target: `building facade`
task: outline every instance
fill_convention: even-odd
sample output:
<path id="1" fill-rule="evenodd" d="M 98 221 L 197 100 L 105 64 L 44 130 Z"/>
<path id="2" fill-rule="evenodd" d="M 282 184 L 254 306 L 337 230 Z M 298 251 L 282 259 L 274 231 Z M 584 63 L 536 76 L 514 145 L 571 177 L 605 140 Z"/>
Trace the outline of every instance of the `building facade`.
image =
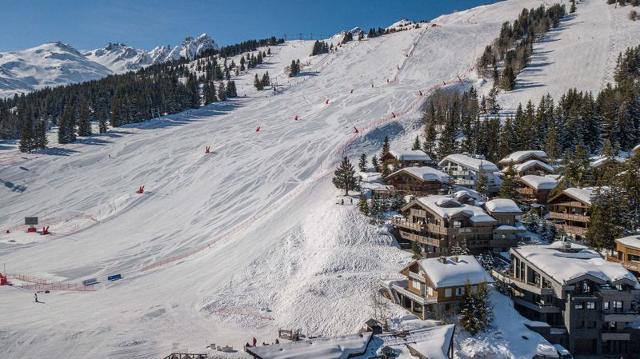
<path id="1" fill-rule="evenodd" d="M 550 327 L 545 338 L 553 343 L 560 344 L 567 348 L 575 355 L 619 355 L 628 353 L 631 347 L 631 333 L 626 327 L 629 323 L 640 320 L 640 315 L 635 305 L 637 299 L 640 294 L 639 284 L 635 277 L 619 264 L 607 262 L 596 252 L 586 247 L 566 242 L 555 242 L 549 245 L 530 245 L 511 249 L 511 268 L 505 280 L 510 285 L 515 308 L 524 316 L 532 320 L 546 322 Z"/>
<path id="2" fill-rule="evenodd" d="M 442 194 L 446 193 L 449 187 L 449 183 L 450 179 L 448 175 L 436 169 L 429 167 L 423 166 L 421 167 L 406 167 L 393 173 L 386 177 L 386 183 L 393 186 L 394 190 L 404 195 L 409 195 L 422 196 L 436 194 Z"/>
<path id="3" fill-rule="evenodd" d="M 582 239 L 586 234 L 591 213 L 591 199 L 595 188 L 568 188 L 548 199 L 549 219 L 557 229 L 577 239 Z"/>
<path id="4" fill-rule="evenodd" d="M 487 184 L 487 192 L 496 194 L 500 187 L 501 182 L 497 173 L 500 171 L 496 165 L 489 161 L 472 157 L 462 154 L 452 154 L 444 158 L 438 165 L 440 169 L 448 174 L 452 179 L 454 184 L 473 189 L 477 187 L 477 182 L 480 176 L 484 176 Z"/>

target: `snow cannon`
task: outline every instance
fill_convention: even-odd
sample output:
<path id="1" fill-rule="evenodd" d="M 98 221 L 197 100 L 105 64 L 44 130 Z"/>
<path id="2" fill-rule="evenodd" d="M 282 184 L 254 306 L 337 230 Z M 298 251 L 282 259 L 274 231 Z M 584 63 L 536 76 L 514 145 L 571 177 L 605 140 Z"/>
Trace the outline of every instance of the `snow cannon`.
<path id="1" fill-rule="evenodd" d="M 50 234 L 49 230 L 49 226 L 43 227 L 45 226 L 43 226 L 40 234 L 43 235 L 48 235 Z"/>
<path id="2" fill-rule="evenodd" d="M 141 186 L 140 186 L 136 192 L 138 194 L 143 194 L 144 192 L 144 185 L 143 185 Z"/>
<path id="3" fill-rule="evenodd" d="M 210 152 L 210 146 L 206 146 L 205 150 L 205 154 L 209 154 Z"/>

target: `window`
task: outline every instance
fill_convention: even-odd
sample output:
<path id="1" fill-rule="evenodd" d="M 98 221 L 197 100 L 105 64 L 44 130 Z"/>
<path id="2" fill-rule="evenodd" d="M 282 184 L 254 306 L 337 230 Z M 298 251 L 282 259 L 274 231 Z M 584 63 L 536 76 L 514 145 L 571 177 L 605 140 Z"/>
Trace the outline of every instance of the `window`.
<path id="1" fill-rule="evenodd" d="M 622 312 L 623 310 L 623 302 L 621 301 L 612 301 L 612 308 L 614 312 Z"/>
<path id="2" fill-rule="evenodd" d="M 589 301 L 591 302 L 586 302 L 586 309 L 591 310 L 595 310 L 596 308 L 595 302 L 593 302 Z"/>
<path id="3" fill-rule="evenodd" d="M 421 283 L 417 280 L 413 279 L 412 282 L 412 287 L 420 291 L 421 291 Z"/>
<path id="4" fill-rule="evenodd" d="M 578 310 L 582 310 L 583 308 L 583 303 L 579 302 L 574 304 L 574 309 Z"/>
<path id="5" fill-rule="evenodd" d="M 603 310 L 609 310 L 609 302 L 603 302 Z"/>
<path id="6" fill-rule="evenodd" d="M 433 288 L 429 287 L 427 287 L 427 292 L 428 296 L 434 296 L 434 293 Z"/>
<path id="7" fill-rule="evenodd" d="M 452 296 L 452 292 L 451 288 L 446 288 L 445 290 L 445 294 L 444 294 L 447 298 Z"/>
<path id="8" fill-rule="evenodd" d="M 456 296 L 462 296 L 464 292 L 463 287 L 457 287 L 456 290 Z"/>

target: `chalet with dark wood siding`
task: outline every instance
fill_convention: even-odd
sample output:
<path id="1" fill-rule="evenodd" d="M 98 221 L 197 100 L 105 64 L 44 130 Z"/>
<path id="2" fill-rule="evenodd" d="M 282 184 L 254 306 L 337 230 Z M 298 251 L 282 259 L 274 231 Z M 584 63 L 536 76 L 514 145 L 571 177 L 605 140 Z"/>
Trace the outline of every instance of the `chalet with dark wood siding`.
<path id="1" fill-rule="evenodd" d="M 408 167 L 413 167 L 428 166 L 434 163 L 433 162 L 429 155 L 424 152 L 419 150 L 403 151 L 395 151 L 391 150 L 382 156 L 380 160 L 386 167 L 393 171 Z"/>
<path id="2" fill-rule="evenodd" d="M 391 289 L 396 293 L 401 305 L 423 319 L 439 319 L 455 313 L 464 294 L 466 284 L 468 283 L 474 292 L 481 283 L 490 283 L 494 281 L 473 256 L 469 255 L 444 257 L 423 259 L 412 262 L 401 271 L 406 279 L 392 284 Z"/>
<path id="3" fill-rule="evenodd" d="M 556 228 L 577 239 L 582 239 L 586 234 L 591 213 L 591 200 L 596 188 L 568 188 L 554 196 L 548 200 L 549 214 L 549 220 L 553 222 Z"/>
<path id="4" fill-rule="evenodd" d="M 558 183 L 556 179 L 548 176 L 526 175 L 519 178 L 516 187 L 516 191 L 518 194 L 518 199 L 521 203 L 530 204 L 528 205 L 537 204 L 542 205 L 546 204 L 551 191 L 556 188 Z"/>
<path id="5" fill-rule="evenodd" d="M 386 177 L 386 183 L 392 186 L 398 192 L 405 195 L 409 194 L 417 196 L 421 196 L 433 194 L 442 194 L 446 192 L 449 186 L 450 179 L 448 175 L 436 169 L 429 167 L 423 166 L 421 167 L 406 167 L 393 173 Z"/>

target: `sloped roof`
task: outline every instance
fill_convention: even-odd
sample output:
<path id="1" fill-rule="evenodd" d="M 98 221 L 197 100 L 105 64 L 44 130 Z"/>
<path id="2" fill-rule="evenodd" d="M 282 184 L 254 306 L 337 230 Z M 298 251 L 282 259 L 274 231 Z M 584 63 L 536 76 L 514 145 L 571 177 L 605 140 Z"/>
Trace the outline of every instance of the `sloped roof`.
<path id="1" fill-rule="evenodd" d="M 548 245 L 528 245 L 510 249 L 514 252 L 517 253 L 558 282 L 562 284 L 575 280 L 586 275 L 590 275 L 604 282 L 614 283 L 620 280 L 628 280 L 637 285 L 638 283 L 634 275 L 627 270 L 620 264 L 607 261 L 597 252 L 587 247 L 573 243 L 569 244 L 570 250 L 563 250 L 564 246 L 569 242 L 556 241 Z"/>
<path id="2" fill-rule="evenodd" d="M 536 166 L 543 168 L 546 172 L 550 173 L 554 173 L 554 168 L 551 166 L 541 161 L 537 160 L 529 160 L 525 162 L 518 164 L 514 166 L 514 170 L 519 173 L 527 170 Z M 502 172 L 506 172 L 507 168 L 505 168 Z"/>
<path id="3" fill-rule="evenodd" d="M 640 249 L 640 235 L 632 235 L 634 236 L 629 236 L 621 238 L 615 239 L 615 241 L 629 247 Z"/>
<path id="4" fill-rule="evenodd" d="M 327 338 L 319 338 L 308 340 L 262 346 L 251 347 L 247 348 L 250 353 L 264 359 L 287 359 L 291 358 L 312 359 L 345 359 L 350 357 L 355 354 L 361 354 L 365 352 L 372 335 L 371 331 L 359 334 L 349 335 Z"/>
<path id="5" fill-rule="evenodd" d="M 571 187 L 564 190 L 562 192 L 573 198 L 577 200 L 586 204 L 591 205 L 591 201 L 593 196 L 596 189 L 595 187 L 591 187 L 579 188 Z"/>
<path id="6" fill-rule="evenodd" d="M 454 287 L 464 286 L 468 282 L 473 285 L 485 282 L 490 283 L 494 282 L 492 278 L 472 255 L 463 255 L 461 256 L 453 256 L 447 257 L 422 259 L 417 261 L 420 267 L 430 279 L 435 288 Z M 441 259 L 444 259 L 444 264 Z"/>
<path id="7" fill-rule="evenodd" d="M 492 222 L 497 222 L 494 218 L 487 214 L 482 208 L 475 206 L 460 203 L 450 196 L 436 195 L 416 198 L 416 201 L 429 209 L 441 217 L 447 219 L 462 214 L 469 218 L 473 222 L 477 223 Z"/>
<path id="8" fill-rule="evenodd" d="M 555 188 L 558 184 L 557 180 L 553 178 L 545 176 L 529 175 L 525 175 L 520 178 L 521 182 L 522 182 L 531 187 L 537 190 L 551 190 Z"/>
<path id="9" fill-rule="evenodd" d="M 489 161 L 481 159 L 471 157 L 467 155 L 461 154 L 452 154 L 445 157 L 439 164 L 440 168 L 448 161 L 455 163 L 464 167 L 469 168 L 477 172 L 481 170 L 492 173 L 493 172 L 499 171 L 498 167 L 493 163 Z"/>
<path id="10" fill-rule="evenodd" d="M 510 154 L 499 161 L 499 164 L 506 165 L 512 162 L 516 163 L 520 163 L 529 158 L 533 158 L 548 159 L 546 152 L 539 150 L 525 150 L 523 151 L 517 151 Z"/>
<path id="11" fill-rule="evenodd" d="M 399 170 L 389 175 L 387 178 L 394 176 L 400 173 L 407 173 L 423 181 L 437 181 L 443 183 L 449 183 L 449 176 L 445 173 L 439 170 L 426 166 L 421 167 L 406 167 Z"/>
<path id="12" fill-rule="evenodd" d="M 433 359 L 447 359 L 449 358 L 448 354 L 455 330 L 455 324 L 449 324 L 447 325 L 443 325 L 430 328 L 420 340 L 406 345 L 411 349 L 426 358 Z"/>
<path id="13" fill-rule="evenodd" d="M 389 153 L 398 160 L 403 161 L 431 161 L 430 156 L 424 152 L 419 150 L 412 150 L 398 151 L 390 150 Z"/>
<path id="14" fill-rule="evenodd" d="M 517 205 L 513 200 L 509 199 L 500 198 L 496 198 L 485 203 L 485 207 L 489 212 L 494 213 L 522 213 L 521 209 Z"/>

